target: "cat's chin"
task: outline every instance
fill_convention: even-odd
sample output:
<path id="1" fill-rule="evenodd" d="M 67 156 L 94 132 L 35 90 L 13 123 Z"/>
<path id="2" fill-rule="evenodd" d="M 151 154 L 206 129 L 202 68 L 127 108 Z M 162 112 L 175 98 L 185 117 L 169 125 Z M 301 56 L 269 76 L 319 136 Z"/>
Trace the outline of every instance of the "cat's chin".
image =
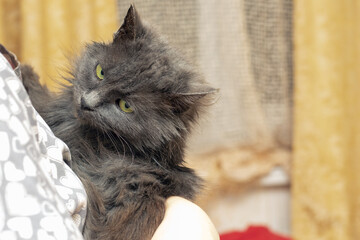
<path id="1" fill-rule="evenodd" d="M 93 113 L 89 111 L 83 110 L 79 107 L 74 111 L 74 115 L 76 119 L 78 119 L 79 122 L 83 124 L 89 125 L 93 125 L 90 119 L 94 118 L 92 117 Z"/>

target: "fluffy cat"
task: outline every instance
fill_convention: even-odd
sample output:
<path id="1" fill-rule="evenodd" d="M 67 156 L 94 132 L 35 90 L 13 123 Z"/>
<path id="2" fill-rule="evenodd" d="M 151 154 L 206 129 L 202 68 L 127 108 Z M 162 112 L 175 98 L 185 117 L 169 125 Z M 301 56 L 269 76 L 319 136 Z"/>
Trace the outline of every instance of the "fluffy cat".
<path id="1" fill-rule="evenodd" d="M 121 28 L 114 35 L 113 42 L 108 44 L 102 43 L 90 43 L 74 63 L 70 85 L 64 86 L 62 92 L 58 94 L 50 93 L 47 88 L 39 84 L 38 77 L 29 66 L 23 65 L 21 70 L 24 84 L 34 106 L 56 135 L 68 145 L 72 153 L 71 167 L 81 179 L 88 194 L 88 212 L 83 234 L 86 239 L 114 239 L 145 240 L 150 239 L 163 218 L 165 209 L 164 203 L 167 198 L 174 195 L 192 199 L 200 187 L 201 181 L 192 170 L 184 166 L 184 151 L 186 138 L 193 124 L 208 100 L 205 96 L 216 91 L 207 85 L 188 63 L 150 28 L 142 23 L 134 7 L 130 6 Z"/>

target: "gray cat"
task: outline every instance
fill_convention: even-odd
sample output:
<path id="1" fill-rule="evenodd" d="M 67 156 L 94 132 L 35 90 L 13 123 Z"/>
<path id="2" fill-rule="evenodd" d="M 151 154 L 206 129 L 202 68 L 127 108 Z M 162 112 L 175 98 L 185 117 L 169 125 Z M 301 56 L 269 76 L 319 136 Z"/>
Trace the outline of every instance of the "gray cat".
<path id="1" fill-rule="evenodd" d="M 207 85 L 188 63 L 170 47 L 151 29 L 142 23 L 134 7 L 131 6 L 120 29 L 114 34 L 113 42 L 108 44 L 100 43 L 89 44 L 81 55 L 73 64 L 72 79 L 67 79 L 71 84 L 63 87 L 62 93 L 56 94 L 50 93 L 47 88 L 39 84 L 38 77 L 29 66 L 22 66 L 22 79 L 34 106 L 56 135 L 68 145 L 72 154 L 72 160 L 69 164 L 82 181 L 88 194 L 88 213 L 83 234 L 86 239 L 114 239 L 145 240 L 150 239 L 163 218 L 166 198 L 176 195 L 192 200 L 201 185 L 201 181 L 192 170 L 184 166 L 184 151 L 186 138 L 198 115 L 209 102 L 206 96 L 210 96 L 215 90 Z"/>

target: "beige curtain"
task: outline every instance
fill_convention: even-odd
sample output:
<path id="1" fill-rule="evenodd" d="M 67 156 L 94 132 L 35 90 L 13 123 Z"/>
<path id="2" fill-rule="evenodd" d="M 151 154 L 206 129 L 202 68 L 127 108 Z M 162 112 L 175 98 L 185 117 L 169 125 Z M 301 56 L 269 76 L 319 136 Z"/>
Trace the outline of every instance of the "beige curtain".
<path id="1" fill-rule="evenodd" d="M 295 240 L 353 240 L 360 239 L 360 91 L 360 2 L 356 0 L 337 1 L 317 0 L 295 0 L 294 28 L 295 62 L 295 113 L 294 136 L 293 191 L 293 235 Z"/>
<path id="2" fill-rule="evenodd" d="M 67 67 L 68 58 L 73 56 L 75 52 L 79 51 L 85 42 L 95 40 L 108 41 L 117 29 L 116 5 L 115 0 L 104 1 L 102 0 L 54 0 L 50 1 L 42 0 L 0 0 L 0 42 L 4 44 L 7 48 L 15 53 L 21 61 L 28 63 L 34 66 L 36 71 L 41 75 L 41 81 L 54 89 L 54 80 L 59 78 Z"/>

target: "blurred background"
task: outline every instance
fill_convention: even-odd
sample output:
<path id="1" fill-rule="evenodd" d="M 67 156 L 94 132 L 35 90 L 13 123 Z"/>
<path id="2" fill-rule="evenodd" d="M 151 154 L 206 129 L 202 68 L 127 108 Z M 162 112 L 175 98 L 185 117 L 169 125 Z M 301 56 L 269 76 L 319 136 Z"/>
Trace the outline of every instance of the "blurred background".
<path id="1" fill-rule="evenodd" d="M 40 75 L 43 82 L 56 92 L 54 81 L 64 74 L 68 64 L 68 59 L 81 50 L 85 43 L 91 41 L 110 41 L 114 32 L 119 28 L 130 4 L 134 3 L 141 18 L 151 24 L 196 65 L 210 83 L 220 89 L 219 98 L 195 131 L 188 145 L 187 162 L 207 180 L 206 188 L 196 202 L 208 213 L 220 234 L 236 230 L 243 231 L 253 224 L 265 226 L 273 232 L 299 240 L 328 239 L 360 239 L 360 119 L 360 2 L 356 0 L 335 1 L 313 0 L 168 0 L 164 1 L 146 0 L 51 0 L 0 0 L 0 42 L 16 54 L 21 62 L 31 64 Z"/>

